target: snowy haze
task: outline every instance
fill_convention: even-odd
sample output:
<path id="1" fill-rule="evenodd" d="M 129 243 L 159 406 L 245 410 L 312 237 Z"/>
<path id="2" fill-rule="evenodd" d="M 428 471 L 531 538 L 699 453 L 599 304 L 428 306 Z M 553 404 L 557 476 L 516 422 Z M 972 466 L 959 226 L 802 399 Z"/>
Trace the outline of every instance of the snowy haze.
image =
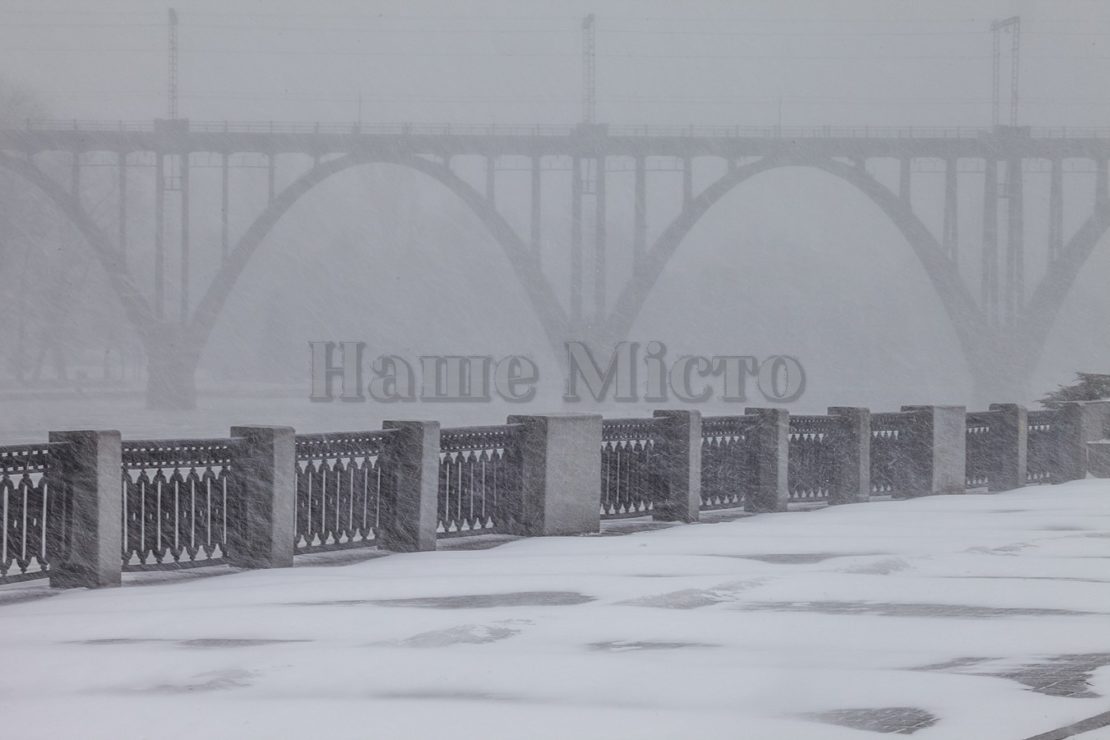
<path id="1" fill-rule="evenodd" d="M 1110 9 L 1097 2 L 534 2 L 208 2 L 180 0 L 180 115 L 198 121 L 518 123 L 571 124 L 581 120 L 580 21 L 586 13 L 597 13 L 597 119 L 610 124 L 988 126 L 991 120 L 991 19 L 1022 15 L 1022 125 L 1096 127 L 1110 120 L 1105 84 L 1110 66 Z M 102 426 L 137 433 L 217 432 L 239 422 L 289 423 L 303 429 L 355 428 L 398 416 L 442 418 L 450 423 L 495 422 L 513 410 L 501 405 L 392 407 L 308 403 L 309 340 L 365 340 L 374 354 L 529 354 L 543 368 L 535 410 L 558 408 L 562 374 L 529 303 L 499 247 L 465 205 L 430 179 L 389 165 L 345 171 L 315 190 L 288 213 L 253 260 L 221 318 L 200 364 L 200 409 L 171 417 L 142 409 L 142 380 L 130 376 L 115 396 L 87 389 L 81 399 L 52 386 L 51 353 L 64 354 L 70 375 L 100 376 L 105 346 L 120 349 L 134 368 L 142 355 L 92 254 L 58 215 L 45 205 L 27 206 L 11 181 L 0 184 L 0 257 L 7 278 L 0 287 L 3 436 L 39 438 L 49 427 Z M 762 175 L 734 190 L 698 224 L 656 286 L 629 338 L 665 341 L 673 354 L 795 354 L 808 369 L 809 389 L 791 409 L 802 413 L 840 404 L 890 409 L 905 403 L 1031 400 L 1078 371 L 1110 368 L 1108 269 L 1110 252 L 1100 244 L 1068 297 L 1024 399 L 977 398 L 951 323 L 921 266 L 895 227 L 859 192 L 816 170 L 787 169 Z M 0 116 L 148 121 L 166 116 L 166 8 L 144 0 L 89 3 L 0 1 Z M 197 291 L 210 279 L 218 252 L 218 169 L 195 174 L 194 248 Z M 544 256 L 556 276 L 567 258 L 569 175 L 545 174 Z M 233 175 L 232 236 L 242 231 L 266 201 L 264 168 Z M 511 224 L 527 235 L 529 173 L 509 171 L 499 178 L 498 205 Z M 627 252 L 632 228 L 631 185 L 610 184 L 609 254 Z M 961 193 L 961 259 L 972 269 L 978 258 L 980 187 Z M 111 172 L 88 170 L 83 183 L 87 206 L 113 223 Z M 677 214 L 680 175 L 648 201 L 650 235 Z M 917 207 L 939 230 L 943 174 L 915 180 Z M 1042 208 L 1026 223 L 1028 278 L 1034 284 L 1044 269 Z M 44 366 L 38 384 L 18 385 L 12 376 L 17 352 Z M 1081 194 L 1068 201 L 1069 236 L 1094 195 Z M 1047 175 L 1029 174 L 1028 199 L 1047 199 Z M 278 187 L 304 170 L 305 161 L 279 161 Z M 137 265 L 150 265 L 141 239 L 131 246 Z M 133 203 L 135 233 L 151 220 Z M 480 188 L 481 170 L 463 171 Z M 977 295 L 977 272 L 964 274 Z"/>

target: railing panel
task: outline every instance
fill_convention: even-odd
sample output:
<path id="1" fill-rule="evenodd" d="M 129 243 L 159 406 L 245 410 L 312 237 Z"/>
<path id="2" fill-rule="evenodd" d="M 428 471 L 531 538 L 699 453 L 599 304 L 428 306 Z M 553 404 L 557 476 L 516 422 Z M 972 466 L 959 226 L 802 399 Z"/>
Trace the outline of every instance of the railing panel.
<path id="1" fill-rule="evenodd" d="M 601 517 L 609 519 L 645 516 L 653 511 L 659 484 L 659 450 L 657 446 L 657 420 L 650 418 L 640 419 L 612 419 L 603 421 L 601 455 Z"/>
<path id="2" fill-rule="evenodd" d="M 450 537 L 505 532 L 513 511 L 519 511 L 521 493 L 519 441 L 522 426 L 518 424 L 442 429 L 440 439 L 440 462 L 437 511 L 437 536 Z"/>
<path id="3" fill-rule="evenodd" d="M 1058 478 L 1060 469 L 1059 450 L 1059 412 L 1055 410 L 1038 410 L 1027 412 L 1027 483 L 1050 483 Z"/>
<path id="4" fill-rule="evenodd" d="M 701 510 L 734 508 L 745 506 L 747 495 L 754 485 L 755 459 L 755 419 L 742 416 L 724 416 L 720 417 L 704 417 L 702 421 L 702 443 Z"/>
<path id="5" fill-rule="evenodd" d="M 165 569 L 222 563 L 226 556 L 228 505 L 232 497 L 230 475 L 235 439 L 213 439 L 124 441 L 122 445 L 122 478 L 123 570 Z"/>
<path id="6" fill-rule="evenodd" d="M 391 430 L 361 432 L 296 435 L 296 474 L 297 482 L 295 528 L 295 554 L 373 545 L 378 544 L 382 487 L 385 480 L 381 463 L 381 455 Z"/>
<path id="7" fill-rule="evenodd" d="M 837 462 L 833 445 L 833 434 L 849 422 L 845 417 L 791 415 L 789 419 L 788 488 L 790 502 L 819 502 L 828 500 L 834 483 Z"/>
<path id="8" fill-rule="evenodd" d="M 51 548 L 48 548 L 47 530 L 60 531 L 60 525 L 65 521 L 64 502 L 49 486 L 46 474 L 50 455 L 50 444 L 8 446 L 0 447 L 0 565 L 0 584 L 48 576 Z"/>
<path id="9" fill-rule="evenodd" d="M 994 448 L 997 436 L 1000 432 L 1001 416 L 1000 412 L 969 412 L 966 416 L 966 488 L 977 488 L 988 487 L 990 483 L 990 473 L 996 464 Z"/>
<path id="10" fill-rule="evenodd" d="M 907 468 L 911 463 L 908 445 L 908 435 L 912 417 L 905 413 L 878 413 L 871 416 L 870 461 L 871 465 L 871 495 L 898 495 L 905 487 Z"/>

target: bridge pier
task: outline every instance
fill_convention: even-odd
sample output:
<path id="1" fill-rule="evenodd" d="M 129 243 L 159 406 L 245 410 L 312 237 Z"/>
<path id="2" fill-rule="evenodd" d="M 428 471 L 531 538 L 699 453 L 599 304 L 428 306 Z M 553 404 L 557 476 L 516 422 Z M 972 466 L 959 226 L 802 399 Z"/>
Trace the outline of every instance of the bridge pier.
<path id="1" fill-rule="evenodd" d="M 151 409 L 186 410 L 195 408 L 196 400 L 195 371 L 199 362 L 199 353 L 189 348 L 181 335 L 180 331 L 167 330 L 158 332 L 144 341 L 147 361 L 146 407 Z"/>

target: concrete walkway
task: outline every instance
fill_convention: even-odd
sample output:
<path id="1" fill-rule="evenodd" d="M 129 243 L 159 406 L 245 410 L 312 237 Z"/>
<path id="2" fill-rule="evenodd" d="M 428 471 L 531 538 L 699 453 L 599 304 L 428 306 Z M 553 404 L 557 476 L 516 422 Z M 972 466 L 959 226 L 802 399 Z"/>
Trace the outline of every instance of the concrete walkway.
<path id="1" fill-rule="evenodd" d="M 14 738 L 198 738 L 548 738 L 731 738 L 806 740 L 873 738 L 885 733 L 957 740 L 1019 740 L 1045 734 L 1110 711 L 1110 487 L 1106 481 L 1083 481 L 996 495 L 975 495 L 865 504 L 603 536 L 490 542 L 496 547 L 370 558 L 347 552 L 338 563 L 204 578 L 203 573 L 109 591 L 52 593 L 35 583 L 0 588 L 0 728 Z M 1090 723 L 1068 733 L 1096 730 Z"/>

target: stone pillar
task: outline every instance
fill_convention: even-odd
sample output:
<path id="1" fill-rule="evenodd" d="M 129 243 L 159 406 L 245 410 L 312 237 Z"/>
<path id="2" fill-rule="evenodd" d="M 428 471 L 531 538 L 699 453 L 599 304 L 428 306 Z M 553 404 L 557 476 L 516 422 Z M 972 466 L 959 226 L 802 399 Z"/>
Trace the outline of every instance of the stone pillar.
<path id="1" fill-rule="evenodd" d="M 831 442 L 834 457 L 836 461 L 833 482 L 829 497 L 829 505 L 848 503 L 865 502 L 869 500 L 871 491 L 870 472 L 870 412 L 868 408 L 848 407 L 828 407 L 828 415 L 839 418 L 842 424 L 833 434 Z"/>
<path id="2" fill-rule="evenodd" d="M 383 428 L 391 431 L 382 454 L 383 482 L 381 492 L 380 535 L 382 548 L 398 552 L 432 551 L 436 549 L 437 501 L 440 459 L 440 424 L 434 421 L 384 421 Z"/>
<path id="3" fill-rule="evenodd" d="M 51 586 L 61 588 L 79 587 L 94 588 L 119 585 L 121 581 L 122 557 L 122 485 L 121 440 L 119 431 L 68 431 L 49 433 L 49 442 L 59 446 L 51 449 L 47 483 L 52 506 L 64 501 L 69 505 L 63 516 L 47 519 L 55 523 L 47 533 L 47 546 L 50 557 L 49 577 Z M 62 531 L 55 531 L 58 523 L 62 525 Z"/>
<path id="4" fill-rule="evenodd" d="M 1088 453 L 1088 467 L 1090 474 L 1097 478 L 1110 478 L 1110 441 L 1102 440 L 1104 441 L 1093 441 L 1087 443 Z"/>
<path id="5" fill-rule="evenodd" d="M 966 489 L 966 410 L 964 406 L 903 406 L 901 411 L 913 414 L 907 441 L 906 489 L 900 497 L 911 497 L 938 494 L 962 494 Z"/>
<path id="6" fill-rule="evenodd" d="M 1000 419 L 998 428 L 991 431 L 989 491 L 1002 491 L 1015 489 L 1025 486 L 1027 474 L 1028 425 L 1026 407 L 1015 404 L 991 404 L 989 408 L 991 412 L 998 412 Z"/>
<path id="7" fill-rule="evenodd" d="M 752 488 L 745 497 L 745 510 L 752 512 L 763 512 L 786 511 L 789 499 L 788 478 L 789 414 L 785 409 L 769 408 L 746 408 L 746 415 L 756 417 L 752 455 Z"/>
<path id="8" fill-rule="evenodd" d="M 510 415 L 508 423 L 523 425 L 518 452 L 521 460 L 521 505 L 512 527 L 513 533 L 528 536 L 568 535 L 598 532 L 600 526 L 602 419 L 600 415 L 567 414 L 563 415 Z"/>
<path id="9" fill-rule="evenodd" d="M 696 522 L 699 518 L 701 495 L 701 413 L 695 410 L 656 410 L 653 414 L 658 431 L 657 444 L 661 449 L 660 491 L 654 503 L 653 518 L 660 521 Z"/>
<path id="10" fill-rule="evenodd" d="M 235 442 L 230 475 L 231 489 L 228 498 L 228 561 L 230 565 L 247 568 L 276 568 L 292 566 L 295 546 L 296 469 L 295 454 L 295 433 L 293 428 L 276 426 L 236 426 L 231 428 L 230 433 Z"/>
<path id="11" fill-rule="evenodd" d="M 1087 472 L 1087 442 L 1100 440 L 1106 438 L 1110 424 L 1110 401 L 1065 402 L 1060 408 L 1059 459 L 1061 480 L 1072 480 L 1084 478 Z"/>

